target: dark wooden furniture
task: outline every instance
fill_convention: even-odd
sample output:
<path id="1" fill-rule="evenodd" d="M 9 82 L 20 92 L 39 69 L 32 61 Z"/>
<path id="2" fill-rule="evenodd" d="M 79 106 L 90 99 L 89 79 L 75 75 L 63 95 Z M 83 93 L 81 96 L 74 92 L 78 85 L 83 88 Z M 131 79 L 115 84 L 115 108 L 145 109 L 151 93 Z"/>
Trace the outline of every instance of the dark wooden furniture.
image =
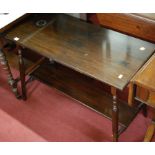
<path id="1" fill-rule="evenodd" d="M 129 95 L 129 103 L 131 106 L 134 102 L 134 98 L 135 99 L 144 103 L 148 106 L 155 108 L 155 74 L 155 68 L 154 70 L 155 64 L 155 53 L 147 62 L 137 73 L 133 78 L 131 81 Z M 145 137 L 144 141 L 150 141 L 153 135 L 155 127 L 154 120 L 154 118 L 153 117 L 152 123 L 149 127 Z M 139 92 L 137 91 L 139 87 L 145 89 L 145 95 L 141 96 L 141 91 Z"/>
<path id="2" fill-rule="evenodd" d="M 86 101 L 86 97 L 85 94 L 90 93 L 91 83 L 93 78 L 101 84 L 104 83 L 110 86 L 112 97 L 103 92 L 102 101 L 98 101 L 103 104 L 96 106 L 93 104 L 89 104 L 89 100 L 83 103 L 112 119 L 113 137 L 114 142 L 118 140 L 118 135 L 128 126 L 139 110 L 137 107 L 130 107 L 118 99 L 117 98 L 117 94 L 118 90 L 122 91 L 129 83 L 131 79 L 135 74 L 149 58 L 153 54 L 155 46 L 152 44 L 120 33 L 84 22 L 64 14 L 32 14 L 20 23 L 6 32 L 4 33 L 4 37 L 8 40 L 16 43 L 19 57 L 19 62 L 20 76 L 19 80 L 21 81 L 22 89 L 22 98 L 26 99 L 26 87 L 25 75 L 30 74 L 37 76 L 38 73 L 43 73 L 44 77 L 48 68 L 51 73 L 51 77 L 55 76 L 66 81 L 66 78 L 68 82 L 63 85 L 77 84 L 75 80 L 82 83 L 82 78 L 86 81 L 90 81 L 89 85 L 87 85 L 87 90 L 79 101 Z M 28 49 L 42 56 L 32 67 L 26 70 L 23 59 L 23 52 Z M 102 90 L 100 86 L 94 89 L 93 95 L 98 96 L 98 90 Z M 59 74 L 61 69 L 62 65 L 66 67 L 66 71 L 61 71 L 65 75 L 64 77 Z M 76 92 L 73 92 L 72 96 L 76 98 Z M 54 86 L 59 87 L 59 82 Z M 74 74 L 66 74 L 71 72 Z M 119 131 L 119 123 L 121 127 Z M 48 75 L 46 78 L 50 78 Z M 62 91 L 64 88 L 60 88 Z M 72 92 L 67 93 L 71 94 Z"/>
<path id="3" fill-rule="evenodd" d="M 153 13 L 139 13 L 135 14 L 131 13 L 98 13 L 97 16 L 99 23 L 105 27 L 107 27 L 123 33 L 143 39 L 151 42 L 155 42 L 155 14 Z"/>

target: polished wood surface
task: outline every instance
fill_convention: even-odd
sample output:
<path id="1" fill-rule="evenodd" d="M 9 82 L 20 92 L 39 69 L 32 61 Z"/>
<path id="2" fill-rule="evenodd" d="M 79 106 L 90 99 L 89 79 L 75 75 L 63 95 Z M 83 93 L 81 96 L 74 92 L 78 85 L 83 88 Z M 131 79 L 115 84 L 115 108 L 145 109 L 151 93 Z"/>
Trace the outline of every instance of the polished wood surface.
<path id="1" fill-rule="evenodd" d="M 136 14 L 122 13 L 98 13 L 97 16 L 100 24 L 104 26 L 115 30 L 118 31 L 143 39 L 151 42 L 155 42 L 155 14 L 153 13 L 140 13 Z"/>
<path id="2" fill-rule="evenodd" d="M 128 84 L 130 80 L 134 75 L 151 55 L 154 51 L 155 46 L 153 44 L 110 30 L 89 24 L 64 14 L 43 14 L 41 18 L 34 15 L 28 18 L 23 22 L 14 28 L 10 30 L 6 37 L 7 39 L 12 40 L 16 37 L 20 38 L 17 43 L 34 51 L 46 57 L 51 58 L 55 61 L 75 70 L 79 72 L 94 78 L 109 85 L 113 86 L 121 90 Z M 35 22 L 40 19 L 47 19 L 47 24 L 43 27 L 37 27 Z M 140 50 L 141 47 L 145 47 L 145 50 Z"/>

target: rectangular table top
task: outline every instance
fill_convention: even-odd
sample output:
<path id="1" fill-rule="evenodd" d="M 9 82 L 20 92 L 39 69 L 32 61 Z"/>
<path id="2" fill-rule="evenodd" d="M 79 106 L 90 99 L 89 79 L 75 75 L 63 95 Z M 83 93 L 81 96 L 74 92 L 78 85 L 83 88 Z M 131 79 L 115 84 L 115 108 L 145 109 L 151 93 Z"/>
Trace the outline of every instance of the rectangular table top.
<path id="1" fill-rule="evenodd" d="M 21 45 L 49 58 L 51 58 L 55 61 L 86 75 L 96 79 L 109 85 L 117 88 L 123 90 L 124 88 L 135 74 L 149 58 L 153 53 L 155 48 L 154 44 L 138 39 L 129 36 L 98 26 L 91 24 L 85 22 L 70 16 L 63 14 L 33 14 L 6 33 L 6 38 L 10 40 L 15 41 Z"/>

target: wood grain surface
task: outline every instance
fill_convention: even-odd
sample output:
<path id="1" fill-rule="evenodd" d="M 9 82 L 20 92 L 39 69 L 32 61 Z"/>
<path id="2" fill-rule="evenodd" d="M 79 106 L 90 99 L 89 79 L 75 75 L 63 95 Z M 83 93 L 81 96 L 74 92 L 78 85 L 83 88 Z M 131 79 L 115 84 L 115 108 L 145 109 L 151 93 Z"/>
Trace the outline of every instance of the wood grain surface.
<path id="1" fill-rule="evenodd" d="M 12 40 L 17 37 L 20 39 L 16 42 L 21 45 L 30 49 L 48 58 L 51 58 L 57 62 L 75 70 L 81 73 L 94 78 L 111 86 L 113 86 L 121 90 L 125 88 L 125 87 L 133 76 L 140 68 L 151 55 L 154 51 L 155 45 L 120 33 L 84 22 L 64 14 L 34 14 L 28 18 L 10 31 L 6 36 L 7 39 Z M 45 26 L 41 27 L 36 26 L 35 22 L 42 19 L 47 21 L 47 24 Z M 145 48 L 145 50 L 140 50 L 141 46 Z"/>
<path id="2" fill-rule="evenodd" d="M 129 13 L 98 13 L 97 16 L 98 19 L 100 24 L 105 27 L 107 27 L 114 30 L 119 31 L 123 33 L 125 33 L 129 35 L 137 37 L 148 41 L 153 42 L 155 43 L 155 14 L 153 13 L 139 13 L 135 14 Z"/>

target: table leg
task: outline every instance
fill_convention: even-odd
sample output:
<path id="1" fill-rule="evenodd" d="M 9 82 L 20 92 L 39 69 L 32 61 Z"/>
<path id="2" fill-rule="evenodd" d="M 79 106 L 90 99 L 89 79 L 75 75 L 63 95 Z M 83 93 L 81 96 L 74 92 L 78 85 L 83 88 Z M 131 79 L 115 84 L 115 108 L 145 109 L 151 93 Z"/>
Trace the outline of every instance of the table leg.
<path id="1" fill-rule="evenodd" d="M 24 62 L 22 54 L 22 49 L 20 48 L 18 49 L 19 63 L 19 68 L 20 76 L 21 84 L 22 98 L 24 100 L 26 100 L 27 96 L 26 95 L 26 88 L 25 73 L 25 69 Z"/>
<path id="2" fill-rule="evenodd" d="M 143 113 L 144 117 L 147 117 L 148 114 L 147 109 L 147 105 L 145 103 L 143 106 Z"/>
<path id="3" fill-rule="evenodd" d="M 113 137 L 113 141 L 116 142 L 118 141 L 118 120 L 119 112 L 117 100 L 116 88 L 112 87 L 111 88 L 111 92 L 113 96 L 113 100 L 112 113 L 112 127 Z"/>
<path id="4" fill-rule="evenodd" d="M 131 106 L 135 105 L 134 104 L 134 102 L 136 94 L 136 88 L 137 90 L 136 84 L 135 84 L 132 82 L 130 82 L 129 89 L 128 101 L 128 105 Z"/>
<path id="5" fill-rule="evenodd" d="M 14 79 L 12 74 L 11 71 L 9 64 L 4 51 L 1 49 L 0 50 L 0 63 L 2 64 L 3 68 L 5 71 L 7 75 L 8 81 L 9 84 L 11 88 L 13 93 L 14 93 L 17 98 L 20 98 L 20 96 L 17 89 L 17 83 Z"/>

